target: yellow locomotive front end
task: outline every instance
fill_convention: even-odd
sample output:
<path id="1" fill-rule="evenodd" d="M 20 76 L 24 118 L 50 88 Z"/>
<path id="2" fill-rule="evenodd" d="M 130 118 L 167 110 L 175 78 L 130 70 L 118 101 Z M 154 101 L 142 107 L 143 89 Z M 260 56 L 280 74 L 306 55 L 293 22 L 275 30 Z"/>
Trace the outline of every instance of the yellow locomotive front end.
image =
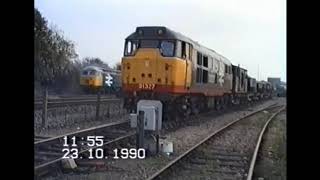
<path id="1" fill-rule="evenodd" d="M 130 106 L 134 109 L 134 101 L 138 99 L 157 99 L 163 101 L 169 100 L 182 94 L 188 93 L 191 85 L 191 70 L 192 66 L 191 59 L 191 46 L 190 44 L 180 40 L 164 27 L 138 27 L 135 32 L 128 37 L 125 42 L 125 47 L 124 56 L 122 59 L 122 87 L 127 100 L 131 101 Z"/>
<path id="2" fill-rule="evenodd" d="M 95 90 L 101 88 L 103 84 L 103 80 L 101 70 L 96 67 L 92 66 L 87 66 L 89 67 L 84 68 L 81 73 L 80 76 L 80 85 L 86 90 Z"/>
<path id="3" fill-rule="evenodd" d="M 167 36 L 164 28 L 158 27 L 144 27 L 142 28 L 137 28 L 137 31 L 134 35 L 136 36 L 126 39 L 124 56 L 122 59 L 122 83 L 124 91 L 128 93 L 146 92 L 161 93 L 186 93 L 191 83 L 191 61 L 188 60 L 190 55 L 189 51 L 184 53 L 184 60 L 181 55 L 182 42 L 175 39 L 171 39 Z"/>

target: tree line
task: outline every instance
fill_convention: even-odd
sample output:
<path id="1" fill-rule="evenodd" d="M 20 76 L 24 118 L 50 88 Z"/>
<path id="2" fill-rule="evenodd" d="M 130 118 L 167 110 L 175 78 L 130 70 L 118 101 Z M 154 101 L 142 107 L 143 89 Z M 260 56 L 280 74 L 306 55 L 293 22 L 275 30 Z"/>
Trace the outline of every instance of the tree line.
<path id="1" fill-rule="evenodd" d="M 101 66 L 107 68 L 111 68 L 107 63 L 103 62 L 100 58 L 96 57 L 87 57 L 80 60 L 76 51 L 74 43 L 66 38 L 61 31 L 54 27 L 49 27 L 48 22 L 35 7 L 34 12 L 34 72 L 35 90 L 39 91 L 44 88 L 48 88 L 56 93 L 67 92 L 74 92 L 76 93 L 82 91 L 79 84 L 80 72 L 82 68 L 88 65 L 94 65 Z M 117 63 L 114 69 L 121 69 L 120 63 Z"/>

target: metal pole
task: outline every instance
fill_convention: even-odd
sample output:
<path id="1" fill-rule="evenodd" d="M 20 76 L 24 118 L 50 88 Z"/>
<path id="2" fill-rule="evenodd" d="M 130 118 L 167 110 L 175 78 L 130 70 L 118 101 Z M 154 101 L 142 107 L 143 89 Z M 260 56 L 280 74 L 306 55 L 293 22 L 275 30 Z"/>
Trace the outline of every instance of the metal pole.
<path id="1" fill-rule="evenodd" d="M 145 147 L 144 146 L 144 111 L 139 111 L 138 117 L 137 128 L 137 149 Z"/>
<path id="2" fill-rule="evenodd" d="M 156 116 L 156 153 L 159 154 L 159 123 L 158 125 L 159 122 L 158 113 L 159 113 L 157 108 L 155 112 Z"/>
<path id="3" fill-rule="evenodd" d="M 48 90 L 47 86 L 46 86 L 43 93 L 44 93 L 43 96 L 43 102 L 42 117 L 42 126 L 43 128 L 46 127 L 47 119 L 47 110 L 48 94 Z"/>
<path id="4" fill-rule="evenodd" d="M 87 120 L 87 113 L 86 106 L 84 106 L 84 109 L 85 121 Z"/>
<path id="5" fill-rule="evenodd" d="M 258 64 L 258 82 L 260 78 L 259 66 Z"/>
<path id="6" fill-rule="evenodd" d="M 108 104 L 107 107 L 107 117 L 110 118 L 110 104 Z"/>
<path id="7" fill-rule="evenodd" d="M 100 105 L 101 94 L 100 90 L 98 90 L 97 94 L 97 98 L 96 113 L 96 121 L 100 120 L 99 119 Z"/>

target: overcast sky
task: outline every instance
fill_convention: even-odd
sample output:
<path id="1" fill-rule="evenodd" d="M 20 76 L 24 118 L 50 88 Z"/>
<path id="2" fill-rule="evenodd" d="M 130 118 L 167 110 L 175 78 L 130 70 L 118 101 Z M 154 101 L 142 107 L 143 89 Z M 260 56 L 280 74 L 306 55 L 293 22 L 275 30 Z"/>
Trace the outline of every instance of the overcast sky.
<path id="1" fill-rule="evenodd" d="M 104 61 L 112 65 L 120 61 L 123 54 L 124 40 L 128 35 L 134 31 L 137 26 L 166 26 L 187 36 L 203 45 L 216 51 L 229 59 L 232 63 L 248 69 L 249 75 L 258 78 L 258 66 L 260 73 L 260 80 L 265 80 L 269 77 L 281 77 L 281 81 L 286 81 L 286 0 L 280 0 L 164 0 L 35 0 L 35 6 L 49 22 L 49 24 L 56 25 L 58 29 L 64 32 L 64 35 L 75 43 L 77 52 L 80 58 L 87 57 L 99 57 Z"/>

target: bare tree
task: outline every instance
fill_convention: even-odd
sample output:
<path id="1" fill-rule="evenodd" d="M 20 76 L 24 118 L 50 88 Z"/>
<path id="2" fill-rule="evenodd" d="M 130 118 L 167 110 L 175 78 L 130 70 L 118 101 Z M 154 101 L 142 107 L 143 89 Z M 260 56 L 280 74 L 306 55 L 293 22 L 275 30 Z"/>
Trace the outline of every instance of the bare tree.
<path id="1" fill-rule="evenodd" d="M 77 58 L 77 55 L 75 51 L 74 44 L 69 40 L 62 36 L 58 30 L 54 28 L 49 28 L 47 21 L 36 8 L 34 11 L 35 15 L 34 38 L 34 68 L 34 76 L 35 80 L 46 86 L 53 84 L 57 79 L 57 78 L 62 77 L 70 73 L 70 66 L 73 62 L 70 60 Z"/>
<path id="2" fill-rule="evenodd" d="M 117 70 L 121 70 L 121 62 L 117 62 L 113 68 L 113 69 Z"/>

